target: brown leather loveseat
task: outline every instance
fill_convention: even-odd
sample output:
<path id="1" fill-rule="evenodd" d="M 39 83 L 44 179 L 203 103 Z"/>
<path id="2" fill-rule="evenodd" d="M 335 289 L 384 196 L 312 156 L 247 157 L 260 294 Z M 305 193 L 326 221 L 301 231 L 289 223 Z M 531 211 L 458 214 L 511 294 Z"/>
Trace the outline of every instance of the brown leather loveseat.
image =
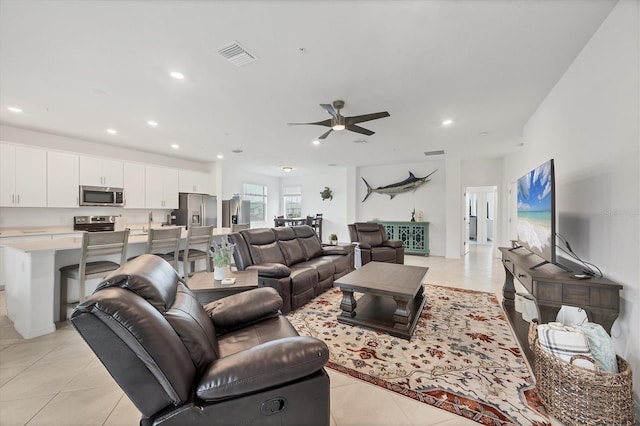
<path id="1" fill-rule="evenodd" d="M 238 270 L 253 269 L 258 271 L 259 286 L 274 287 L 283 299 L 282 313 L 286 313 L 303 305 L 332 286 L 334 281 L 352 270 L 353 260 L 351 254 L 339 247 L 323 247 L 313 229 L 307 225 L 300 226 L 251 229 L 231 234 L 228 238 L 237 245 L 233 256 Z"/>
<path id="2" fill-rule="evenodd" d="M 145 254 L 129 262 L 107 277 L 94 293 L 73 311 L 71 322 L 130 399 L 142 414 L 140 425 L 210 425 L 214 424 L 297 425 L 330 425 L 329 378 L 323 367 L 328 360 L 328 348 L 324 342 L 309 336 L 300 336 L 280 311 L 282 300 L 272 288 L 258 288 L 223 298 L 203 307 L 169 263 L 156 255 Z"/>

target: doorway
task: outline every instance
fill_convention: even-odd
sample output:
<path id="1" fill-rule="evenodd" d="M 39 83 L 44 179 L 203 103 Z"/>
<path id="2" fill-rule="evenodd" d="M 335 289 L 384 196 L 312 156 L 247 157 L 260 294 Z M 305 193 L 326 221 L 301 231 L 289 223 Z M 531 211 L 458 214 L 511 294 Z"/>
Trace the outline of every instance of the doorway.
<path id="1" fill-rule="evenodd" d="M 496 238 L 497 208 L 497 186 L 482 186 L 480 187 L 466 187 L 464 193 L 464 216 L 463 248 L 465 256 L 469 251 L 470 245 L 492 245 Z"/>

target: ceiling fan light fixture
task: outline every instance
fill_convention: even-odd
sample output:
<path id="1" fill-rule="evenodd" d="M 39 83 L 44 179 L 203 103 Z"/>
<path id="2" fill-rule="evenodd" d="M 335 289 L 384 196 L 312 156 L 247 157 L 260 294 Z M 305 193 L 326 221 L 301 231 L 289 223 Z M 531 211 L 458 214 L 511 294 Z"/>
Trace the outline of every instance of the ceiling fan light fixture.
<path id="1" fill-rule="evenodd" d="M 340 131 L 345 129 L 345 125 L 343 124 L 337 123 L 333 125 L 332 128 L 335 131 Z"/>
<path id="2" fill-rule="evenodd" d="M 292 172 L 293 168 L 294 167 L 288 166 L 283 166 L 282 168 L 283 172 L 288 173 Z"/>

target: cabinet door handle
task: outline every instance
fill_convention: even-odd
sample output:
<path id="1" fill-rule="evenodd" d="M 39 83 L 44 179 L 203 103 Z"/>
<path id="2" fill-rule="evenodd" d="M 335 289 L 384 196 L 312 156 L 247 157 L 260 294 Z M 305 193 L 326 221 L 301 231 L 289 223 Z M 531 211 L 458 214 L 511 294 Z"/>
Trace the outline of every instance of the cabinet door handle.
<path id="1" fill-rule="evenodd" d="M 12 205 L 15 204 L 15 194 L 12 194 L 11 197 L 11 203 Z"/>
<path id="2" fill-rule="evenodd" d="M 20 204 L 20 196 L 18 193 L 17 198 L 17 204 Z"/>
<path id="3" fill-rule="evenodd" d="M 525 278 L 528 277 L 524 274 L 518 274 L 518 278 Z"/>

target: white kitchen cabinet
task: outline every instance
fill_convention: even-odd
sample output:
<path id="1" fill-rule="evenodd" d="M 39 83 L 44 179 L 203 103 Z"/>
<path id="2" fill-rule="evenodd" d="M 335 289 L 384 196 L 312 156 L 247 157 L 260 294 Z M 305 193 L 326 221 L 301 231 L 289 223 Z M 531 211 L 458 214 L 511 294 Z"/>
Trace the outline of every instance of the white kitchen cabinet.
<path id="1" fill-rule="evenodd" d="M 200 193 L 212 195 L 215 195 L 215 176 L 207 173 L 187 170 L 179 170 L 179 192 Z"/>
<path id="2" fill-rule="evenodd" d="M 15 146 L 7 144 L 0 144 L 0 207 L 46 207 L 47 197 L 47 163 L 45 150 Z"/>
<path id="3" fill-rule="evenodd" d="M 84 185 L 123 188 L 123 162 L 121 161 L 100 158 L 98 157 L 80 156 L 80 184 Z"/>
<path id="4" fill-rule="evenodd" d="M 145 208 L 146 206 L 145 194 L 146 190 L 145 180 L 145 166 L 141 164 L 124 163 L 124 175 L 123 184 L 125 200 L 125 208 Z"/>
<path id="5" fill-rule="evenodd" d="M 169 168 L 152 166 L 145 166 L 145 208 L 168 209 L 174 209 L 178 207 L 178 191 L 179 187 L 178 180 L 178 170 Z"/>
<path id="6" fill-rule="evenodd" d="M 79 156 L 75 154 L 50 151 L 47 154 L 47 207 L 71 208 L 79 207 Z"/>

